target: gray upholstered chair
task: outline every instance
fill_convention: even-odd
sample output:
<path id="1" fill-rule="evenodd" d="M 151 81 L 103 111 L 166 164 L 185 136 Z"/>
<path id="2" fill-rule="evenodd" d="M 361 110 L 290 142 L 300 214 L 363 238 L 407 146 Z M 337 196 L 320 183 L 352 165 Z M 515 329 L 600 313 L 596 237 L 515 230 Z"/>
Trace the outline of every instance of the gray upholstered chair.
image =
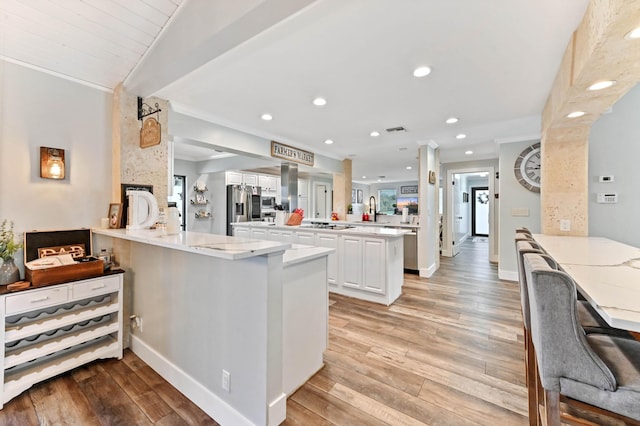
<path id="1" fill-rule="evenodd" d="M 530 314 L 528 288 L 524 269 L 523 256 L 528 253 L 539 254 L 547 263 L 550 268 L 556 270 L 562 270 L 553 258 L 545 254 L 542 249 L 535 241 L 524 238 L 520 238 L 518 233 L 515 239 L 518 270 L 518 274 L 523 322 L 523 330 L 525 354 L 525 364 L 526 382 L 528 393 L 528 406 L 530 425 L 536 425 L 538 403 L 536 385 L 537 373 L 534 348 L 531 341 L 530 328 Z M 586 300 L 577 300 L 577 311 L 580 324 L 586 333 L 596 333 L 609 334 L 624 337 L 631 337 L 627 331 L 610 327 L 590 305 Z"/>
<path id="2" fill-rule="evenodd" d="M 544 392 L 547 426 L 560 425 L 560 400 L 571 405 L 577 401 L 581 409 L 589 408 L 622 419 L 629 424 L 640 424 L 640 341 L 601 334 L 586 334 L 579 322 L 575 284 L 570 276 L 551 267 L 545 258 L 539 254 L 528 253 L 523 255 L 523 260 L 530 306 L 530 330 L 539 372 L 539 379 Z"/>

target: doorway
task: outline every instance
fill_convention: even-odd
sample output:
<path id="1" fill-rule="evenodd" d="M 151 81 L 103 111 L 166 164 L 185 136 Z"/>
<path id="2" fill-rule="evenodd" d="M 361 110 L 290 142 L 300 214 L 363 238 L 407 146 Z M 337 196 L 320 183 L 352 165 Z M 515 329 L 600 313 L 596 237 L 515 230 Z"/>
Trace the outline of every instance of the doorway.
<path id="1" fill-rule="evenodd" d="M 487 237 L 489 234 L 489 204 L 490 200 L 488 187 L 472 187 L 472 236 L 480 236 Z"/>
<path id="2" fill-rule="evenodd" d="M 185 197 L 186 181 L 186 176 L 182 175 L 174 175 L 174 180 L 173 195 L 168 197 L 168 205 L 169 207 L 173 206 L 177 207 L 180 215 L 181 230 L 186 230 L 186 201 Z"/>
<path id="3" fill-rule="evenodd" d="M 494 197 L 496 180 L 495 173 L 495 167 L 491 165 L 481 166 L 473 165 L 467 168 L 449 169 L 446 173 L 446 180 L 444 186 L 443 221 L 442 244 L 441 255 L 445 257 L 452 257 L 459 253 L 460 246 L 467 238 L 472 237 L 474 231 L 472 228 L 474 223 L 472 210 L 478 197 L 471 194 L 474 187 L 486 188 L 490 200 L 487 204 L 487 217 L 488 227 L 486 231 L 489 249 L 489 262 L 498 262 L 497 234 L 493 231 L 498 228 L 495 220 L 498 209 L 498 198 Z M 474 232 L 482 232 L 482 228 Z"/>
<path id="4" fill-rule="evenodd" d="M 328 185 L 321 183 L 315 183 L 314 218 L 331 218 L 331 206 L 329 194 L 329 190 Z"/>

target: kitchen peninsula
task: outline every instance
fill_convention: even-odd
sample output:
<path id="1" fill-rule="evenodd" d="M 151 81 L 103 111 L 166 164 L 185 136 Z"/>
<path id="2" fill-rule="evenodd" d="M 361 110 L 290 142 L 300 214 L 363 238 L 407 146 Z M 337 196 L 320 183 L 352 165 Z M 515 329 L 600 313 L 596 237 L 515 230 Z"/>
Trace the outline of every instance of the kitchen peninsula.
<path id="1" fill-rule="evenodd" d="M 388 228 L 370 223 L 364 224 L 349 222 L 327 222 L 303 224 L 299 226 L 279 226 L 272 222 L 242 222 L 232 224 L 235 236 L 295 244 L 301 244 L 332 248 L 336 250 L 328 259 L 328 279 L 329 291 L 340 294 L 386 305 L 392 304 L 401 294 L 404 270 L 403 265 L 404 235 L 410 232 L 410 229 Z"/>
<path id="2" fill-rule="evenodd" d="M 125 284 L 129 281 L 132 303 L 131 311 L 140 321 L 131 334 L 131 350 L 220 424 L 277 425 L 286 418 L 286 397 L 322 367 L 322 357 L 327 341 L 327 256 L 334 250 L 317 247 L 306 247 L 285 243 L 190 232 L 168 235 L 153 230 L 95 229 L 94 247 L 112 247 L 117 261 L 126 269 Z"/>

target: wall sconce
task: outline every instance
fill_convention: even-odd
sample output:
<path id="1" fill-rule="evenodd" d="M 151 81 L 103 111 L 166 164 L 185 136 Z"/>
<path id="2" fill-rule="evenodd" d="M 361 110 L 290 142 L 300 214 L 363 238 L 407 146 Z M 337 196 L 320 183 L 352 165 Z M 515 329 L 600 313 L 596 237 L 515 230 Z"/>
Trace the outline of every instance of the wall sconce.
<path id="1" fill-rule="evenodd" d="M 40 178 L 57 179 L 65 179 L 65 168 L 64 151 L 63 149 L 44 147 L 40 147 Z"/>

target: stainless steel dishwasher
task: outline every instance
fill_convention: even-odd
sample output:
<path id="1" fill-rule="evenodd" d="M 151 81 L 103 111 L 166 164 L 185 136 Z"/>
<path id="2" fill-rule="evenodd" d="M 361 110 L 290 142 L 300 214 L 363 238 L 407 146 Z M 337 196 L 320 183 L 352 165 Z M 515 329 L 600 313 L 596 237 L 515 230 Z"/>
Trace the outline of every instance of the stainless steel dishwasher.
<path id="1" fill-rule="evenodd" d="M 415 271 L 419 270 L 418 269 L 417 248 L 417 230 L 411 232 L 404 235 L 404 269 Z"/>

